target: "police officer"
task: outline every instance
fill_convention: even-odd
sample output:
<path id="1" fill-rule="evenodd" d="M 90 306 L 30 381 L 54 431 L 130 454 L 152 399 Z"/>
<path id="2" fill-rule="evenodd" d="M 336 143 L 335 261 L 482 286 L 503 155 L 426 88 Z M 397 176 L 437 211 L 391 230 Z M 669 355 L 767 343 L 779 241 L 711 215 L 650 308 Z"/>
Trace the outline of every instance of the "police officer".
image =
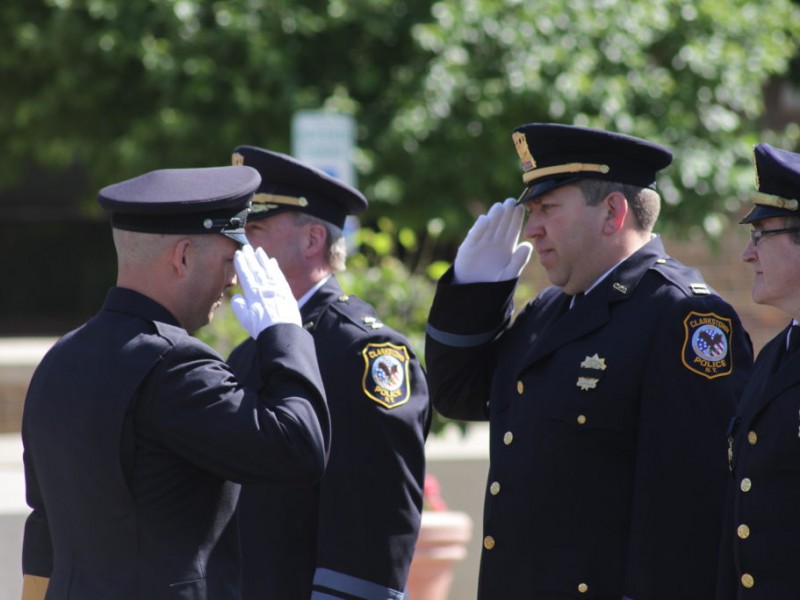
<path id="1" fill-rule="evenodd" d="M 313 489 L 272 485 L 244 485 L 240 501 L 244 598 L 249 599 L 400 599 L 403 595 L 420 523 L 425 463 L 424 445 L 431 417 L 426 381 L 420 364 L 405 338 L 381 322 L 369 304 L 343 291 L 334 273 L 345 268 L 346 247 L 343 232 L 346 216 L 361 213 L 368 203 L 358 190 L 286 155 L 250 146 L 235 148 L 233 162 L 257 168 L 262 178 L 245 231 L 252 246 L 263 248 L 278 261 L 299 303 L 304 326 L 313 335 L 330 409 L 333 432 L 330 459 L 321 483 Z M 245 381 L 258 386 L 256 345 L 249 339 L 233 351 L 229 361 L 233 370 Z"/>
<path id="2" fill-rule="evenodd" d="M 243 226 L 260 176 L 247 167 L 217 167 L 205 169 L 159 170 L 101 189 L 98 202 L 110 212 L 118 263 L 118 285 L 110 290 L 99 313 L 56 343 L 35 370 L 26 399 L 22 428 L 27 497 L 33 510 L 26 522 L 23 545 L 24 588 L 55 598 L 81 600 L 240 599 L 238 541 L 234 518 L 240 483 L 271 481 L 311 485 L 322 476 L 329 442 L 329 419 L 311 336 L 302 328 L 294 299 L 275 262 L 246 244 Z M 243 325 L 253 337 L 259 391 L 246 390 L 218 354 L 189 334 L 208 322 L 226 290 L 235 282 L 234 265 L 245 295 L 235 298 Z"/>
<path id="3" fill-rule="evenodd" d="M 753 198 L 755 206 L 741 222 L 752 226 L 751 238 L 742 255 L 743 260 L 751 265 L 756 273 L 751 295 L 756 303 L 774 306 L 787 314 L 793 321 L 760 350 L 751 379 L 744 392 L 730 431 L 732 477 L 724 526 L 720 576 L 717 597 L 722 600 L 800 598 L 800 576 L 796 568 L 800 562 L 800 515 L 797 510 L 800 497 L 800 354 L 794 351 L 800 341 L 800 209 L 800 155 L 761 144 L 754 149 L 758 191 Z"/>
<path id="4" fill-rule="evenodd" d="M 705 284 L 700 274 L 669 257 L 653 229 L 661 202 L 654 188 L 657 172 L 671 164 L 671 152 L 657 144 L 621 134 L 558 124 L 526 124 L 514 130 L 513 139 L 523 168 L 525 189 L 517 202 L 510 198 L 479 218 L 459 248 L 452 269 L 440 280 L 429 318 L 426 354 L 433 403 L 446 417 L 490 421 L 490 469 L 484 507 L 484 534 L 478 597 L 482 599 L 515 598 L 551 600 L 567 598 L 705 600 L 713 596 L 726 472 L 725 429 L 751 364 L 751 344 L 734 310 Z M 518 278 L 534 247 L 551 283 L 512 320 L 512 297 Z M 516 242 L 526 210 L 523 243 Z"/>

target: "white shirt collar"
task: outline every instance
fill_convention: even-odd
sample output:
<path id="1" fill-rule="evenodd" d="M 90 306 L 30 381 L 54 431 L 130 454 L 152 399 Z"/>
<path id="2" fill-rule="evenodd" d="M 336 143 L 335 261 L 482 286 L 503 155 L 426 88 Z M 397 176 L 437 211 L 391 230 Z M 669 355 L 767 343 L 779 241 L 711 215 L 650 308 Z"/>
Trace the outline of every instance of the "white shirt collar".
<path id="1" fill-rule="evenodd" d="M 307 301 L 329 280 L 332 274 L 330 274 L 321 280 L 305 293 L 298 301 L 298 308 L 302 308 Z"/>

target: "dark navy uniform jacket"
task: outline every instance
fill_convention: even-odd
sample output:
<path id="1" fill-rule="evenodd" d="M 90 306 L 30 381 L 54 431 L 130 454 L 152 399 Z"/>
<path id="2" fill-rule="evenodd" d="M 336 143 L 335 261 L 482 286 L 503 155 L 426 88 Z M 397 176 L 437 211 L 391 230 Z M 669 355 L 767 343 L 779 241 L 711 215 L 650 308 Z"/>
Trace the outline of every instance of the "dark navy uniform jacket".
<path id="1" fill-rule="evenodd" d="M 272 481 L 313 485 L 323 473 L 330 430 L 326 404 L 310 335 L 297 326 L 279 324 L 265 330 L 256 341 L 260 376 L 268 384 L 257 392 L 244 390 L 219 355 L 181 328 L 171 314 L 153 300 L 127 289 L 112 287 L 101 311 L 84 325 L 60 339 L 38 365 L 29 388 L 23 415 L 24 460 L 28 501 L 33 510 L 26 523 L 23 546 L 23 572 L 50 578 L 47 599 L 93 600 L 240 599 L 238 541 L 234 517 L 241 483 Z"/>
<path id="2" fill-rule="evenodd" d="M 320 485 L 312 490 L 286 486 L 243 486 L 240 502 L 240 521 L 244 566 L 243 588 L 245 599 L 294 600 L 347 598 L 377 600 L 402 598 L 420 524 L 424 478 L 424 445 L 431 417 L 425 374 L 404 337 L 379 322 L 371 306 L 356 297 L 345 295 L 333 276 L 301 308 L 304 325 L 313 335 L 331 413 L 332 440 L 329 464 Z M 229 363 L 245 382 L 256 383 L 254 345 L 250 339 L 233 351 Z"/>
<path id="3" fill-rule="evenodd" d="M 782 363 L 788 328 L 767 344 L 760 352 L 750 381 L 744 391 L 732 429 L 732 475 L 724 524 L 718 599 L 723 600 L 764 600 L 800 598 L 800 471 L 800 353 L 794 353 Z"/>
<path id="4" fill-rule="evenodd" d="M 431 398 L 445 416 L 471 420 L 490 419 L 490 469 L 485 499 L 479 599 L 562 599 L 707 600 L 713 596 L 727 469 L 725 430 L 752 363 L 751 343 L 733 309 L 703 283 L 700 274 L 667 257 L 658 237 L 618 266 L 569 311 L 569 298 L 558 288 L 547 288 L 511 323 L 512 296 L 516 281 L 452 286 L 450 272 L 440 282 L 430 315 L 426 351 Z"/>

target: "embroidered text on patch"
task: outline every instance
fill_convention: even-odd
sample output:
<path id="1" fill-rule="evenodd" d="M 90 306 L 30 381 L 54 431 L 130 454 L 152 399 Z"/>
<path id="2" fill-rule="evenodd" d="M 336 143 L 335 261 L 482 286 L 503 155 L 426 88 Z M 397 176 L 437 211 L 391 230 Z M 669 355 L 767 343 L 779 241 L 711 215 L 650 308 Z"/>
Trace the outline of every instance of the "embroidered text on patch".
<path id="1" fill-rule="evenodd" d="M 367 396 L 387 408 L 394 408 L 407 402 L 410 396 L 409 381 L 409 354 L 406 347 L 387 343 L 369 343 L 362 351 L 365 363 L 365 370 L 362 381 L 362 389 Z"/>
<path id="2" fill-rule="evenodd" d="M 685 338 L 682 351 L 682 363 L 691 371 L 710 379 L 728 375 L 732 373 L 732 363 L 729 350 L 732 328 L 732 320 L 712 313 L 704 313 L 690 312 L 684 319 Z"/>

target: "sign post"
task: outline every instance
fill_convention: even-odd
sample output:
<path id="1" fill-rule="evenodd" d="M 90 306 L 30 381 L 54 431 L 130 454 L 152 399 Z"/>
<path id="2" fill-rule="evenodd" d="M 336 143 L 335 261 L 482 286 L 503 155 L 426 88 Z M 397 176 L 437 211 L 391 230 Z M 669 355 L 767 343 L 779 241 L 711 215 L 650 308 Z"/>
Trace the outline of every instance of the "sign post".
<path id="1" fill-rule="evenodd" d="M 292 120 L 292 155 L 299 160 L 317 168 L 336 178 L 340 179 L 351 186 L 355 186 L 355 172 L 352 161 L 355 133 L 355 122 L 352 116 L 340 113 L 312 110 L 306 110 L 295 113 Z"/>

